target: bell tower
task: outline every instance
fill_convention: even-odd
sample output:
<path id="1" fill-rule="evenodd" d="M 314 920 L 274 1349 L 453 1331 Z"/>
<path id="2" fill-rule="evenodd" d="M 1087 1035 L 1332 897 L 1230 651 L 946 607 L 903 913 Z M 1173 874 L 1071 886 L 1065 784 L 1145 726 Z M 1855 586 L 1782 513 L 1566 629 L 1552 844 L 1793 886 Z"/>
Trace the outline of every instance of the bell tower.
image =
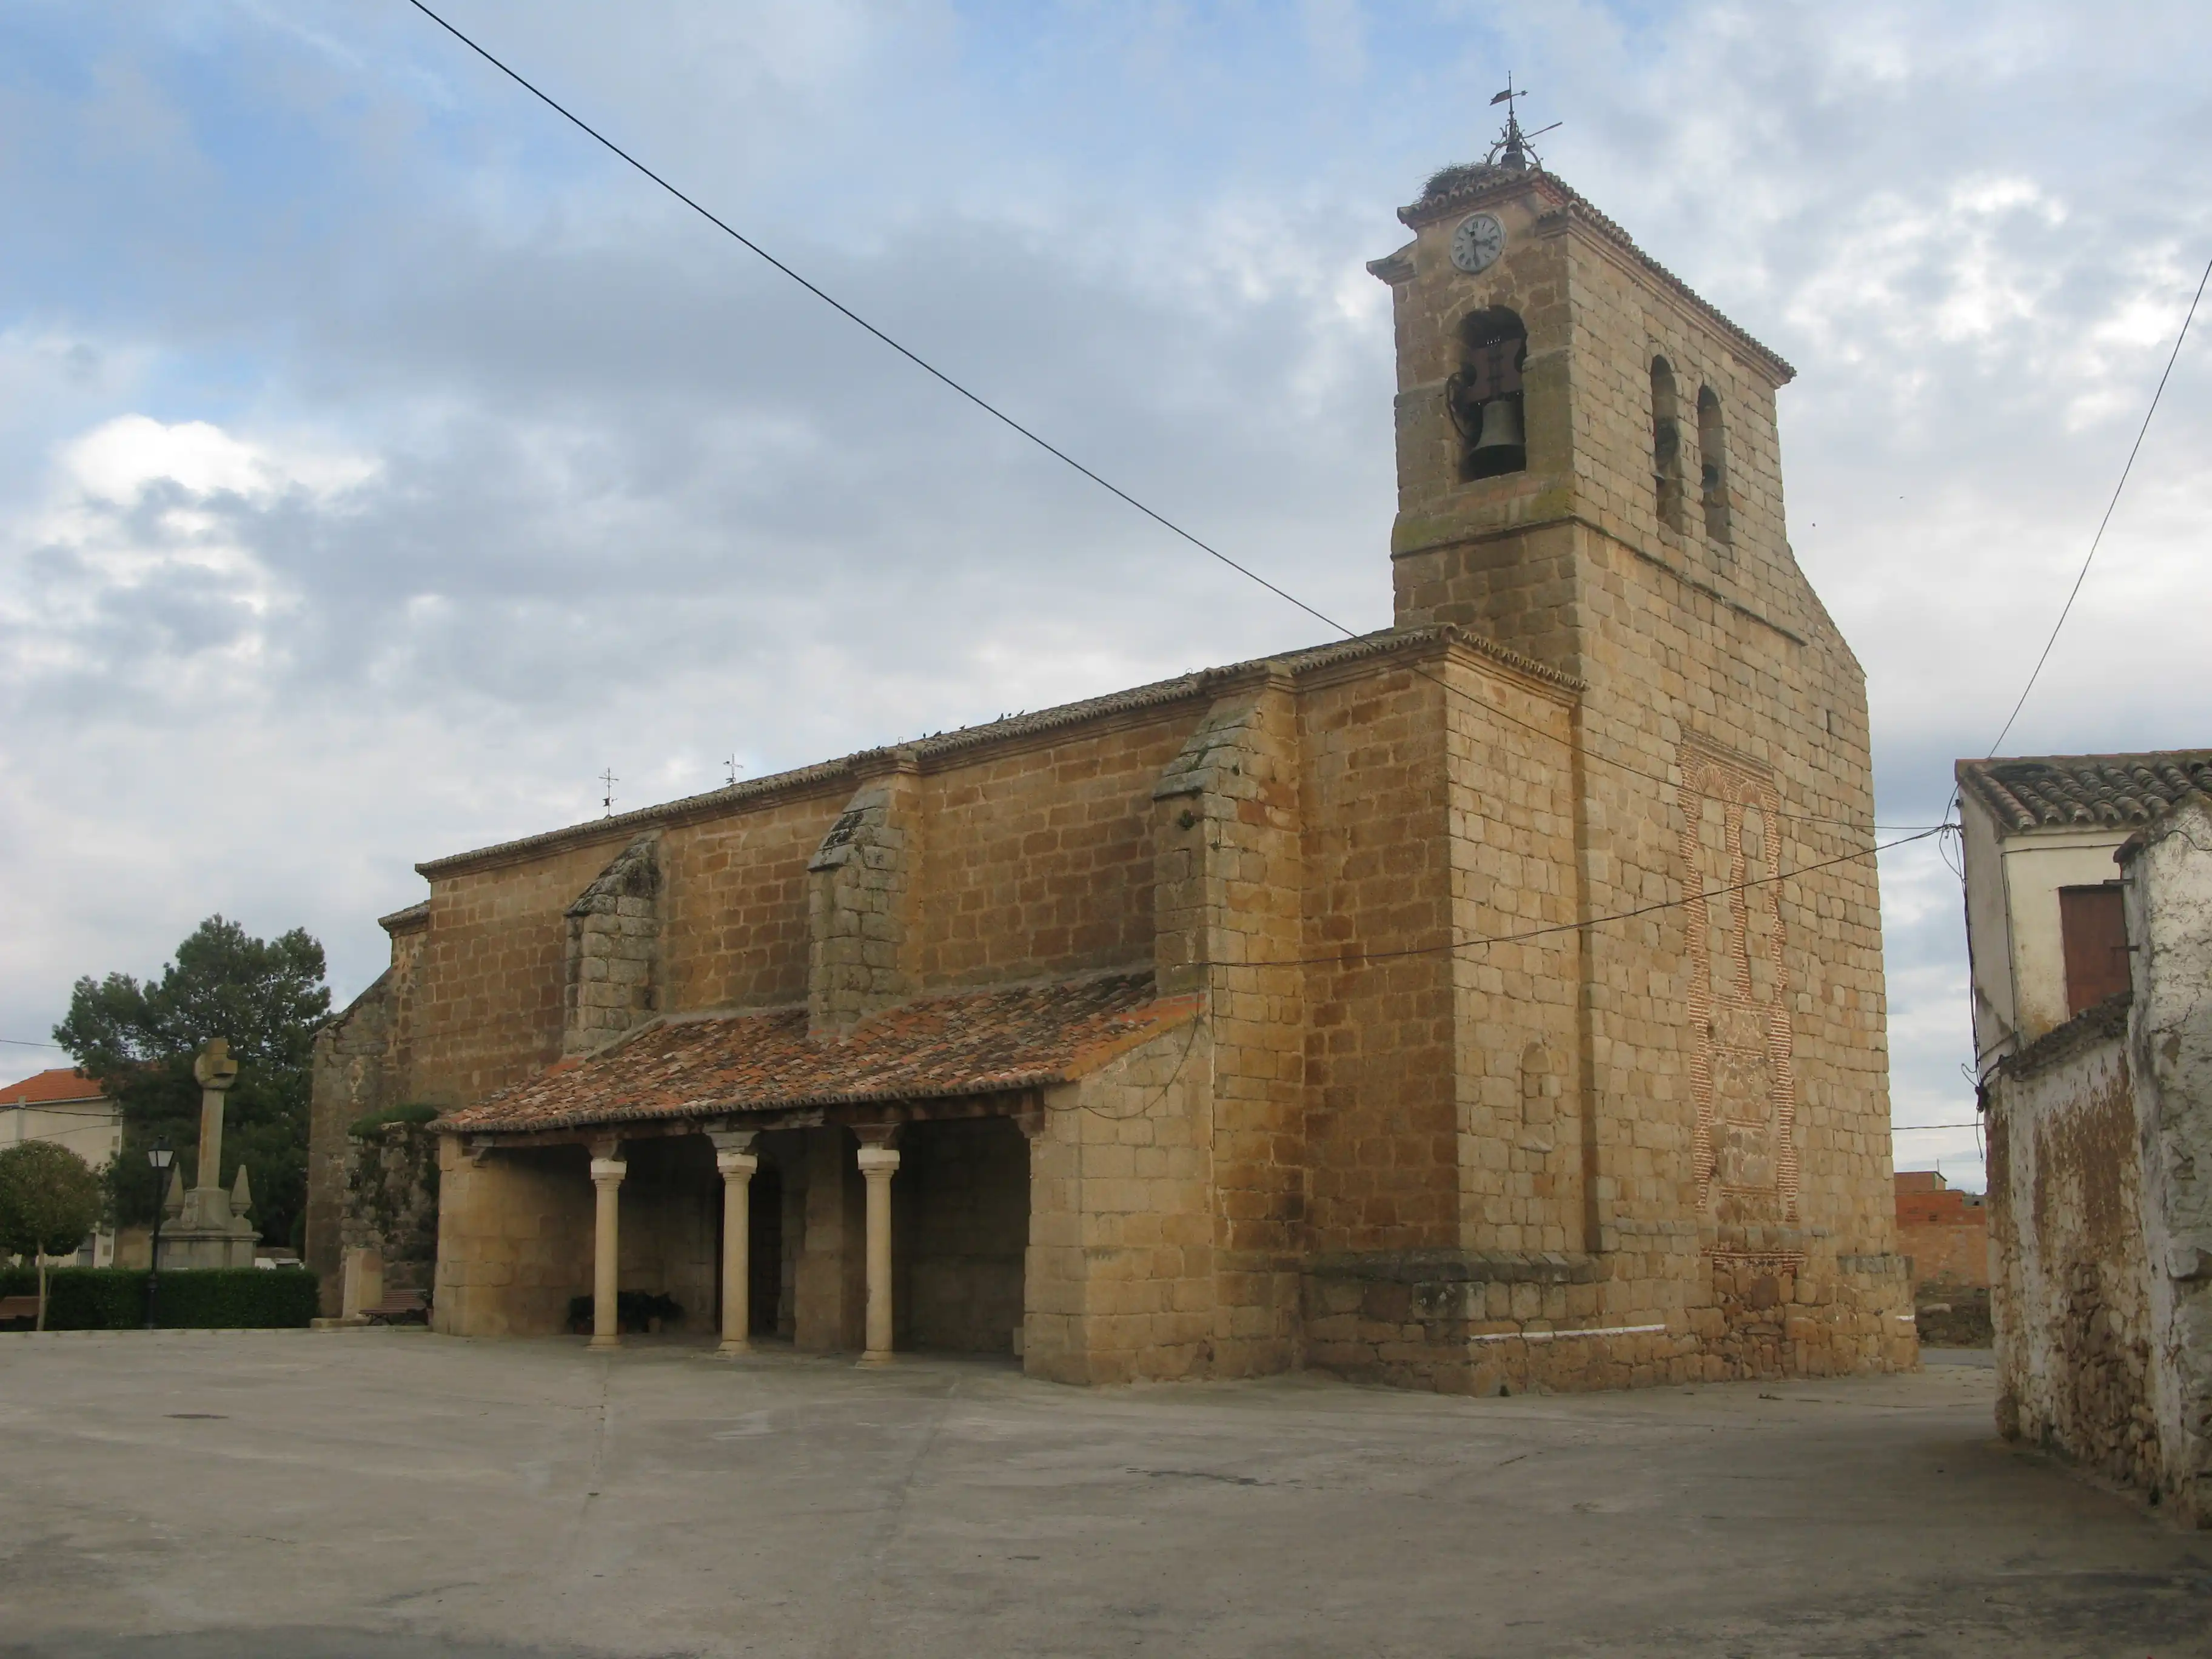
<path id="1" fill-rule="evenodd" d="M 1391 545 L 1397 623 L 1455 624 L 1573 677 L 1571 775 L 1580 957 L 1576 1070 L 1583 1079 L 1590 1249 L 1648 1253 L 1722 1307 L 1759 1273 L 1785 1271 L 1844 1286 L 1871 1307 L 1890 1294 L 1887 1073 L 1864 675 L 1791 554 L 1784 515 L 1775 396 L 1794 371 L 1637 246 L 1624 229 L 1536 161 L 1512 119 L 1486 162 L 1443 168 L 1400 216 L 1413 240 L 1369 269 L 1393 289 L 1398 374 L 1395 423 L 1400 497 Z"/>
<path id="2" fill-rule="evenodd" d="M 1395 416 L 1400 504 L 1392 539 L 1397 623 L 1453 622 L 1579 675 L 1585 672 L 1593 569 L 1621 554 L 1645 556 L 1714 594 L 1801 618 L 1816 608 L 1785 544 L 1773 396 L 1794 372 L 1640 250 L 1621 228 L 1537 163 L 1512 121 L 1487 162 L 1443 168 L 1400 216 L 1415 240 L 1368 269 L 1393 288 L 1399 386 Z"/>

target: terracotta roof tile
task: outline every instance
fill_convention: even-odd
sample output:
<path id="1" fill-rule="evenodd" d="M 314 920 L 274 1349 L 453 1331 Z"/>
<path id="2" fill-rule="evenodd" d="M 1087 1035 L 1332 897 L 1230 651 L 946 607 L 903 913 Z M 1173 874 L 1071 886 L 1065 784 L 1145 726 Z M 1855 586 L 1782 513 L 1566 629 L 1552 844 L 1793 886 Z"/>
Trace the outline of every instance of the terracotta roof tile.
<path id="1" fill-rule="evenodd" d="M 2212 750 L 2106 755 L 2034 757 L 1958 762 L 1955 772 L 1960 787 L 1983 802 L 2007 833 L 2050 828 L 2140 825 L 2157 817 L 2191 793 L 2212 792 Z"/>
<path id="2" fill-rule="evenodd" d="M 677 1017 L 649 1025 L 613 1048 L 584 1060 L 563 1060 L 537 1077 L 442 1117 L 437 1127 L 449 1132 L 520 1132 L 844 1103 L 967 1096 L 1036 1088 L 1072 1080 L 1196 1013 L 1195 998 L 1158 999 L 1147 971 L 1114 974 L 1074 981 L 921 998 L 866 1019 L 843 1042 L 811 1042 L 803 1006 L 707 1018 Z"/>
<path id="3" fill-rule="evenodd" d="M 41 1072 L 0 1089 L 0 1109 L 101 1099 L 103 1094 L 97 1083 L 80 1071 L 71 1068 L 56 1068 Z"/>

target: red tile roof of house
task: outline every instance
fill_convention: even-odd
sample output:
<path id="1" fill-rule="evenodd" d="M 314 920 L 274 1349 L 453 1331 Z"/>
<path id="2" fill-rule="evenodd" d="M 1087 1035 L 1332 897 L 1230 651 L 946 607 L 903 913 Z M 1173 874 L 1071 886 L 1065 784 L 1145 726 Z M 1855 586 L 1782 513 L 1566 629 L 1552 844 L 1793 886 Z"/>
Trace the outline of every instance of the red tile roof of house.
<path id="1" fill-rule="evenodd" d="M 2031 757 L 1959 761 L 1954 769 L 1958 783 L 1985 805 L 2008 834 L 2039 829 L 2130 825 L 2148 823 L 2193 793 L 2212 793 L 2212 750 L 2191 750 L 2104 755 Z"/>
<path id="2" fill-rule="evenodd" d="M 75 1068 L 56 1068 L 45 1071 L 0 1088 L 0 1109 L 103 1099 L 102 1091 L 96 1082 Z"/>
<path id="3" fill-rule="evenodd" d="M 1156 998 L 1152 974 L 1133 971 L 1053 983 L 920 998 L 863 1020 L 844 1041 L 811 1041 L 804 1007 L 655 1022 L 599 1056 L 561 1061 L 537 1077 L 440 1118 L 437 1127 L 448 1132 L 523 1132 L 806 1107 L 1004 1093 L 1068 1082 L 1195 1015 L 1195 997 Z"/>

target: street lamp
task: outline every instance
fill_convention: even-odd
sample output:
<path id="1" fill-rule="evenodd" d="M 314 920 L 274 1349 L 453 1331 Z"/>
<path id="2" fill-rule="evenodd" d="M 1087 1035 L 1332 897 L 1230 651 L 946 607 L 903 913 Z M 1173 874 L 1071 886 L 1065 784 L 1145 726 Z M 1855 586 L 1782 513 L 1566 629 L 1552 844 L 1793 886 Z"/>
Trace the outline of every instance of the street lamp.
<path id="1" fill-rule="evenodd" d="M 147 1158 L 156 1174 L 157 1188 L 155 1214 L 153 1224 L 147 1294 L 145 1329 L 156 1329 L 159 1277 L 159 1254 L 161 1221 L 166 1201 L 170 1171 L 175 1154 L 164 1135 L 148 1151 Z"/>

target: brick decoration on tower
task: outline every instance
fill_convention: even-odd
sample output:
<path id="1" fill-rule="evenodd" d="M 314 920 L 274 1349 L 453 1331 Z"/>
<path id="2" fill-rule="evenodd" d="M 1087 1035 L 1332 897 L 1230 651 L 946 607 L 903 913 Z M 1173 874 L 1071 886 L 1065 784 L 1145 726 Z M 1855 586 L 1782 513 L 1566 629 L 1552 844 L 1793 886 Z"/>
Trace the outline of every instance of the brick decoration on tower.
<path id="1" fill-rule="evenodd" d="M 1797 1220 L 1799 1175 L 1795 1135 L 1796 1104 L 1781 889 L 1776 830 L 1779 800 L 1770 774 L 1757 763 L 1707 742 L 1686 738 L 1679 750 L 1690 1025 L 1695 1040 L 1689 1066 L 1694 1102 L 1693 1158 L 1700 1210 L 1724 1225 L 1792 1224 Z"/>

